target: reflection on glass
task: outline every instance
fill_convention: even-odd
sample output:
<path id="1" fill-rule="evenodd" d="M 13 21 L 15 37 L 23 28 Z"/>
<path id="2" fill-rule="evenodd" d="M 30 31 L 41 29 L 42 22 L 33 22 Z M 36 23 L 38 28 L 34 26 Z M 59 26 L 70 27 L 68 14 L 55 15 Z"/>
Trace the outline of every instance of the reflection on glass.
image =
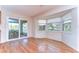
<path id="1" fill-rule="evenodd" d="M 27 36 L 27 21 L 21 20 L 20 23 L 20 37 Z"/>
<path id="2" fill-rule="evenodd" d="M 17 19 L 9 18 L 8 22 L 9 24 L 9 39 L 18 38 L 19 36 L 19 20 Z"/>

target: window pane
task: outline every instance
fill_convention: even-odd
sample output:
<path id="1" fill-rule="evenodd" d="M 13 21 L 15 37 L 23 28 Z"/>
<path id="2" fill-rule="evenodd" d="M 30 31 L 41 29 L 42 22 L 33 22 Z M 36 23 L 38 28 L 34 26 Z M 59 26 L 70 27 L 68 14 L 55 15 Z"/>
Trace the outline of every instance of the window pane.
<path id="1" fill-rule="evenodd" d="M 69 23 L 64 23 L 64 31 L 71 31 L 71 22 L 67 22 Z"/>
<path id="2" fill-rule="evenodd" d="M 18 38 L 19 36 L 19 20 L 11 18 L 10 17 L 8 21 L 9 25 L 9 39 Z"/>
<path id="3" fill-rule="evenodd" d="M 39 25 L 39 29 L 40 31 L 44 31 L 45 29 L 45 25 Z"/>
<path id="4" fill-rule="evenodd" d="M 52 23 L 48 24 L 48 29 L 49 31 L 53 31 L 54 29 L 54 27 Z"/>
<path id="5" fill-rule="evenodd" d="M 20 37 L 27 36 L 27 21 L 21 20 L 20 23 Z"/>
<path id="6" fill-rule="evenodd" d="M 46 25 L 46 20 L 39 20 L 38 23 L 39 31 L 45 31 Z"/>
<path id="7" fill-rule="evenodd" d="M 62 30 L 62 26 L 61 23 L 49 23 L 48 26 L 48 30 L 51 31 L 61 31 Z"/>

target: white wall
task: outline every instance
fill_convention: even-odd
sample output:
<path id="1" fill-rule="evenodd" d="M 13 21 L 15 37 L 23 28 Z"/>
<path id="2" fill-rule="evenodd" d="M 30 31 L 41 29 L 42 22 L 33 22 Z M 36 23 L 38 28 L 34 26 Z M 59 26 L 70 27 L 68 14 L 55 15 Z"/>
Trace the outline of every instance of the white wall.
<path id="1" fill-rule="evenodd" d="M 62 32 L 48 32 L 47 34 L 47 38 L 59 41 L 62 41 Z"/>
<path id="2" fill-rule="evenodd" d="M 77 50 L 77 8 L 72 9 L 69 13 L 68 12 L 65 16 L 64 15 L 62 19 L 65 19 L 71 17 L 72 19 L 71 18 L 72 21 L 71 26 L 71 30 L 72 31 L 68 32 L 63 31 L 63 37 L 62 35 L 63 39 L 63 42 L 69 46 Z"/>
<path id="3" fill-rule="evenodd" d="M 79 52 L 79 5 L 77 8 L 77 47 L 78 45 L 77 49 Z"/>
<path id="4" fill-rule="evenodd" d="M 6 26 L 6 20 L 5 22 L 6 17 L 6 13 L 2 8 L 1 10 L 1 42 L 5 42 L 7 39 L 6 40 L 6 36 L 5 32 L 6 34 L 6 28 L 5 30 Z"/>
<path id="5" fill-rule="evenodd" d="M 35 23 L 33 18 L 29 18 L 31 19 L 28 19 L 28 37 L 34 37 L 35 35 Z"/>

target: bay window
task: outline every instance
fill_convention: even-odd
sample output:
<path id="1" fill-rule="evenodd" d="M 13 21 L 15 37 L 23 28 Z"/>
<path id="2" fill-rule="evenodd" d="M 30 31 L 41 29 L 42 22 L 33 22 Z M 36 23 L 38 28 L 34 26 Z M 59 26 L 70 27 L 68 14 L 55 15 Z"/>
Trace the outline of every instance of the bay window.
<path id="1" fill-rule="evenodd" d="M 62 25 L 61 18 L 52 18 L 54 19 L 43 20 L 39 20 L 38 23 L 39 31 L 45 31 L 45 30 L 48 31 L 62 31 Z M 46 29 L 47 29 L 48 30 L 46 30 Z"/>

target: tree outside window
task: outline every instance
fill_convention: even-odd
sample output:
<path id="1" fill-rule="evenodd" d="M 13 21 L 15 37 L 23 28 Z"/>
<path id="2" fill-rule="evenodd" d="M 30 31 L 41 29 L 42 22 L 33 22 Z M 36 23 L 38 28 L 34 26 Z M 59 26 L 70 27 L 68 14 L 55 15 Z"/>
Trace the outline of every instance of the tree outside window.
<path id="1" fill-rule="evenodd" d="M 64 21 L 64 31 L 68 32 L 71 31 L 71 20 L 68 20 Z"/>
<path id="2" fill-rule="evenodd" d="M 61 31 L 61 24 L 59 23 L 49 23 L 47 29 L 48 27 L 48 31 Z"/>

